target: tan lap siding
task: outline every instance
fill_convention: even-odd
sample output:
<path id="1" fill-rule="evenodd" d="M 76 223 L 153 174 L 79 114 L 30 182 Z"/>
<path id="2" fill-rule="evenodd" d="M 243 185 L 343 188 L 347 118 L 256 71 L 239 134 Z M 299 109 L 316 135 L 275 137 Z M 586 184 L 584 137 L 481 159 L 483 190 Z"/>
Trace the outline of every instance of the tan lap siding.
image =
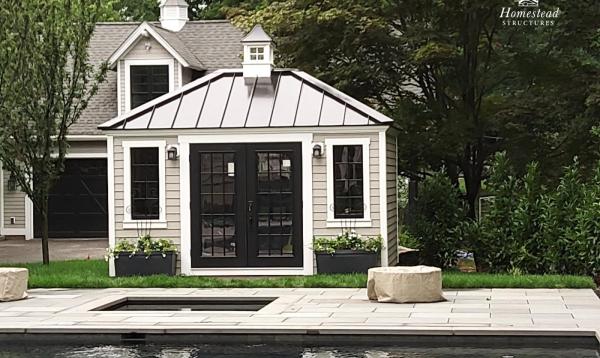
<path id="1" fill-rule="evenodd" d="M 138 236 L 144 232 L 144 225 L 140 223 L 140 230 L 123 228 L 123 223 L 125 210 L 124 205 L 124 169 L 123 140 L 141 141 L 166 140 L 167 145 L 177 143 L 177 137 L 144 137 L 124 138 L 114 137 L 114 174 L 115 178 L 114 185 L 115 191 L 114 196 L 115 218 L 115 237 L 117 242 L 122 239 L 136 240 Z M 171 240 L 180 248 L 180 238 L 179 173 L 179 160 L 173 161 L 165 160 L 165 178 L 160 178 L 166 182 L 165 190 L 166 194 L 165 203 L 165 208 L 161 209 L 166 211 L 167 228 L 159 229 L 150 227 L 150 233 L 153 238 L 163 238 Z M 180 267 L 180 260 L 178 260 L 178 270 Z M 164 148 L 159 148 L 159 150 L 167 150 Z"/>
<path id="2" fill-rule="evenodd" d="M 388 261 L 390 266 L 396 265 L 398 257 L 398 252 L 397 227 L 398 223 L 397 216 L 398 211 L 397 208 L 397 151 L 396 138 L 393 134 L 388 132 L 386 136 L 386 159 L 387 207 L 388 244 Z"/>
<path id="3" fill-rule="evenodd" d="M 379 219 L 380 215 L 379 204 L 379 178 L 378 174 L 379 158 L 378 152 L 379 148 L 378 141 L 378 132 L 373 133 L 349 134 L 344 135 L 338 134 L 315 134 L 313 141 L 324 143 L 326 139 L 341 138 L 363 138 L 367 137 L 370 139 L 369 148 L 370 207 L 371 225 L 368 227 L 357 227 L 356 231 L 362 235 L 372 236 L 380 234 L 380 223 Z M 313 158 L 313 230 L 314 236 L 333 236 L 338 234 L 342 231 L 340 227 L 327 227 L 327 210 L 330 210 L 327 205 L 327 175 L 334 175 L 330 172 L 327 172 L 326 163 L 326 156 L 333 154 L 326 152 L 324 157 L 319 159 Z"/>
<path id="4" fill-rule="evenodd" d="M 4 181 L 3 185 L 4 211 L 4 227 L 7 229 L 21 229 L 25 228 L 25 193 L 19 190 L 17 185 L 17 191 L 8 191 L 8 181 L 10 176 L 10 172 L 4 169 L 3 175 Z M 15 224 L 10 224 L 10 218 L 15 217 Z"/>

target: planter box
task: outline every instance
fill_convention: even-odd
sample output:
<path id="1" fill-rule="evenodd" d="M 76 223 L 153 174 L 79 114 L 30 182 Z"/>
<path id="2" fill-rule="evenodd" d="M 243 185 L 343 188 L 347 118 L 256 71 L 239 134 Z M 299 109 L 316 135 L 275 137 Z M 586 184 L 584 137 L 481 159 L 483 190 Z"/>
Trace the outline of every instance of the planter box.
<path id="1" fill-rule="evenodd" d="M 315 253 L 317 262 L 317 273 L 367 273 L 369 268 L 375 267 L 379 266 L 379 260 L 380 254 L 371 252 L 348 250 L 338 250 L 332 254 L 321 252 Z"/>
<path id="2" fill-rule="evenodd" d="M 404 250 L 399 252 L 399 256 L 397 265 L 395 266 L 415 266 L 419 265 L 420 259 L 420 252 L 419 250 L 407 249 L 409 250 Z"/>
<path id="3" fill-rule="evenodd" d="M 117 258 L 114 259 L 116 276 L 120 277 L 131 276 L 145 276 L 161 274 L 172 276 L 174 276 L 176 272 L 176 263 L 177 253 L 167 253 L 165 258 L 161 253 L 154 253 L 148 256 L 142 253 L 135 254 L 129 258 L 130 254 L 126 253 L 120 253 Z"/>

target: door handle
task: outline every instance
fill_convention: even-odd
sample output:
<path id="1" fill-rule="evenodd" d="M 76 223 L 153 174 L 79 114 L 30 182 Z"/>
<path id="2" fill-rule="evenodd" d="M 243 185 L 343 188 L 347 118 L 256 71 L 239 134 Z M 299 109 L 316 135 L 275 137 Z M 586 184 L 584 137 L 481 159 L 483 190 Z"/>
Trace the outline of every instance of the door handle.
<path id="1" fill-rule="evenodd" d="M 248 210 L 248 219 L 249 223 L 253 223 L 254 207 L 254 201 L 248 201 L 247 212 Z"/>

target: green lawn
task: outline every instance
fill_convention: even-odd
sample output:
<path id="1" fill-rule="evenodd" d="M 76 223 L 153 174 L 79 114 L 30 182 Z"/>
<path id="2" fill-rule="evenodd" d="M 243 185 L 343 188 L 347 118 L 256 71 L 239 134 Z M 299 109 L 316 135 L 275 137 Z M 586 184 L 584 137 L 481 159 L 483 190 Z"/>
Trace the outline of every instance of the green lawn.
<path id="1" fill-rule="evenodd" d="M 52 262 L 48 267 L 38 263 L 30 264 L 13 264 L 0 266 L 27 267 L 30 271 L 29 288 L 94 288 L 127 287 L 143 288 L 148 287 L 163 287 L 167 288 L 180 287 L 212 288 L 221 287 L 285 287 L 289 288 L 298 287 L 366 287 L 366 274 L 326 275 L 283 277 L 234 279 L 205 277 L 176 277 L 156 276 L 146 277 L 112 278 L 108 277 L 107 262 L 100 260 L 78 260 L 74 261 Z M 577 276 L 549 275 L 523 275 L 519 276 L 473 273 L 444 272 L 443 277 L 443 284 L 446 289 L 457 288 L 595 288 L 593 281 L 590 277 Z"/>

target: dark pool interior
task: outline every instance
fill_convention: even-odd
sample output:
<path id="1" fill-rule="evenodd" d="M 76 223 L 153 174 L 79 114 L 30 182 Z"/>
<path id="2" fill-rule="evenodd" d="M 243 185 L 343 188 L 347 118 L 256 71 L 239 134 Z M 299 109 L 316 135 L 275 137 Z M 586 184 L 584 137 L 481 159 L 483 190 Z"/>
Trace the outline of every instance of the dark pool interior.
<path id="1" fill-rule="evenodd" d="M 286 357 L 317 358 L 451 358 L 459 357 L 504 358 L 531 358 L 545 357 L 596 358 L 600 357 L 600 353 L 594 349 L 555 347 L 540 348 L 506 347 L 491 348 L 463 347 L 410 347 L 390 346 L 372 347 L 356 346 L 352 347 L 322 346 L 317 347 L 283 344 L 236 345 L 229 344 L 167 345 L 152 344 L 124 345 L 75 345 L 63 346 L 59 345 L 35 346 L 19 344 L 9 345 L 0 343 L 0 358 L 40 358 L 44 357 L 55 358 L 87 357 L 92 358 L 112 358 L 121 357 L 144 358 L 156 357 L 165 358 L 195 358 L 200 357 L 225 358 L 259 357 L 263 358 Z"/>
<path id="2" fill-rule="evenodd" d="M 166 297 L 162 298 L 150 297 L 128 297 L 100 307 L 93 310 L 100 311 L 258 311 L 270 303 L 276 298 L 211 298 L 198 297 L 194 298 L 178 297 Z"/>

